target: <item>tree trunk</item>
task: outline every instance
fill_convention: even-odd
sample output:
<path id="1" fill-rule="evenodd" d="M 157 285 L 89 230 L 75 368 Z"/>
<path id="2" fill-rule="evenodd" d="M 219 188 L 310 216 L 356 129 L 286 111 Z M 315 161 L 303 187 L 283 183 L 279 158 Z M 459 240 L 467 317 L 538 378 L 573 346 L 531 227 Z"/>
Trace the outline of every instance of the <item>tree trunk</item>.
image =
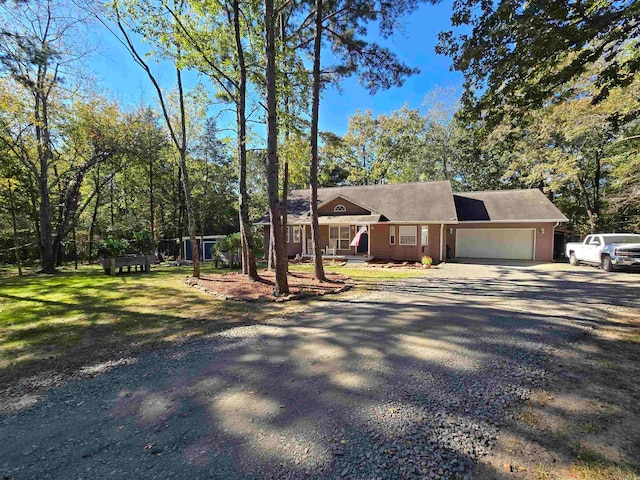
<path id="1" fill-rule="evenodd" d="M 318 174 L 318 136 L 319 114 L 320 90 L 321 72 L 320 74 L 321 60 L 322 29 L 322 19 L 323 15 L 322 8 L 322 0 L 316 0 L 314 52 L 313 75 L 312 102 L 311 135 L 310 186 L 311 227 L 314 262 L 314 268 L 315 278 L 320 281 L 326 281 L 322 260 L 322 254 L 320 244 L 320 233 L 318 217 L 318 182 L 317 178 Z"/>
<path id="2" fill-rule="evenodd" d="M 14 246 L 15 252 L 16 262 L 19 276 L 22 276 L 21 253 L 19 249 L 18 241 L 16 220 L 15 209 L 15 205 L 13 195 L 13 190 L 11 185 L 11 181 L 7 178 L 8 187 L 10 208 L 11 214 L 13 233 Z"/>
<path id="3" fill-rule="evenodd" d="M 277 97 L 276 72 L 275 28 L 274 7 L 274 0 L 264 0 L 265 47 L 266 65 L 265 75 L 266 83 L 267 130 L 267 150 L 266 173 L 270 223 L 273 234 L 275 255 L 275 296 L 289 293 L 288 281 L 281 246 L 281 237 L 277 233 L 281 231 L 278 192 L 278 164 Z"/>
<path id="4" fill-rule="evenodd" d="M 43 92 L 44 77 L 47 73 L 40 67 L 38 73 L 38 83 L 35 93 L 35 112 L 37 146 L 39 165 L 38 188 L 40 199 L 39 213 L 40 229 L 40 250 L 42 265 L 42 272 L 51 274 L 56 272 L 51 215 L 50 195 L 48 182 L 49 178 L 48 170 L 52 156 L 48 126 L 48 116 L 47 101 Z"/>
<path id="5" fill-rule="evenodd" d="M 288 245 L 287 243 L 288 221 L 287 214 L 288 216 L 287 206 L 289 177 L 288 168 L 288 162 L 285 158 L 284 166 L 283 181 L 282 208 L 282 254 L 284 261 L 284 267 L 286 272 L 288 273 L 288 254 L 287 249 Z M 294 241 L 291 234 L 290 241 Z"/>
<path id="6" fill-rule="evenodd" d="M 153 171 L 153 155 L 149 155 L 149 191 L 150 213 L 150 234 L 152 239 L 155 240 L 155 224 L 154 211 L 155 207 L 154 202 L 154 194 Z"/>
<path id="7" fill-rule="evenodd" d="M 72 239 L 74 247 L 74 269 L 78 270 L 78 250 L 76 241 L 76 226 L 74 222 L 72 233 Z"/>
<path id="8" fill-rule="evenodd" d="M 114 177 L 112 177 L 110 183 L 110 224 L 112 229 L 113 229 L 115 221 L 114 214 Z"/>
<path id="9" fill-rule="evenodd" d="M 100 199 L 100 194 L 99 171 L 99 166 L 97 173 L 94 179 L 95 187 L 93 187 L 97 190 L 95 203 L 90 226 L 89 233 L 89 245 L 88 256 L 89 264 L 91 264 L 92 259 L 93 245 L 93 241 L 96 225 Z"/>
<path id="10" fill-rule="evenodd" d="M 179 158 L 182 171 L 182 182 L 184 193 L 184 197 L 187 215 L 187 220 L 188 228 L 192 249 L 193 275 L 196 279 L 200 277 L 200 262 L 198 246 L 196 236 L 196 229 L 195 214 L 192 201 L 189 177 L 186 160 L 187 154 L 186 123 L 186 113 L 185 109 L 181 70 L 176 68 L 180 112 L 181 144 L 179 150 Z"/>
<path id="11" fill-rule="evenodd" d="M 247 160 L 246 137 L 246 90 L 247 74 L 240 25 L 240 12 L 238 0 L 233 0 L 234 31 L 240 74 L 237 92 L 237 110 L 238 146 L 239 176 L 239 211 L 242 246 L 242 271 L 254 280 L 258 278 L 253 239 L 250 228 L 249 209 L 247 187 Z"/>
<path id="12" fill-rule="evenodd" d="M 183 200 L 184 194 L 182 187 L 182 168 L 180 165 L 178 168 L 178 179 L 177 186 L 178 202 L 179 206 L 178 211 L 178 220 L 177 224 L 178 232 L 179 244 L 178 255 L 182 260 L 186 260 L 186 252 L 184 248 L 184 243 L 183 239 L 184 233 L 184 218 L 185 214 L 184 199 Z"/>

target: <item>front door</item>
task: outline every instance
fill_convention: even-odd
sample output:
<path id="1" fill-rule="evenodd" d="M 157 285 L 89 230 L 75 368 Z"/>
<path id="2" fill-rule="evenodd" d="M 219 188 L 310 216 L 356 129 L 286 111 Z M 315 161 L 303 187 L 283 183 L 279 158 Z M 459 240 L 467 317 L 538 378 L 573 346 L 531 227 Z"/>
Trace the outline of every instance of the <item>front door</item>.
<path id="1" fill-rule="evenodd" d="M 360 238 L 360 239 L 356 252 L 359 254 L 368 254 L 369 248 L 368 232 L 363 232 Z"/>

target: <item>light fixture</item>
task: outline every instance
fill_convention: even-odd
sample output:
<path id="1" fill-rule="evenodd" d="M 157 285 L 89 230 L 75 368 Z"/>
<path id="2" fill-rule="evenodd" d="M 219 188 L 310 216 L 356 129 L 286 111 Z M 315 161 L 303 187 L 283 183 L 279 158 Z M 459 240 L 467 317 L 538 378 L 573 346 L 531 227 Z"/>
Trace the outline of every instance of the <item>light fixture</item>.
<path id="1" fill-rule="evenodd" d="M 453 234 L 453 228 L 449 228 L 449 234 Z"/>
<path id="2" fill-rule="evenodd" d="M 545 229 L 544 228 L 540 228 L 540 234 L 544 235 L 543 234 L 545 233 Z"/>

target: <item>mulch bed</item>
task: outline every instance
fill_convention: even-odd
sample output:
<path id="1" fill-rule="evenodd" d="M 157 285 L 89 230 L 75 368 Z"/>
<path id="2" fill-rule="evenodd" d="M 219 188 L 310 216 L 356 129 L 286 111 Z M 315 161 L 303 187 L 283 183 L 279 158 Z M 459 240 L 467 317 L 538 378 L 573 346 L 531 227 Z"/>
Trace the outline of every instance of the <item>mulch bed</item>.
<path id="1" fill-rule="evenodd" d="M 268 271 L 259 272 L 260 277 L 259 281 L 250 280 L 248 276 L 239 273 L 217 274 L 205 275 L 200 278 L 186 277 L 185 283 L 224 300 L 245 301 L 274 301 L 278 302 L 342 292 L 352 288 L 354 284 L 348 277 L 334 273 L 327 273 L 328 282 L 320 282 L 315 279 L 313 273 L 301 272 L 291 272 L 288 276 L 290 295 L 276 297 L 273 295 L 274 287 L 274 272 Z"/>

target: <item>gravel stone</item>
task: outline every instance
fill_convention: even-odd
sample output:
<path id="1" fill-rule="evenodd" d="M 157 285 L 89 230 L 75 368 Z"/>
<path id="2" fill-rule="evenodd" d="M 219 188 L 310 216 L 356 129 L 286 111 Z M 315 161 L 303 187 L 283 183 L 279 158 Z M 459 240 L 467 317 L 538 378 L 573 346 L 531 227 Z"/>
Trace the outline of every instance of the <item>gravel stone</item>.
<path id="1" fill-rule="evenodd" d="M 417 278 L 379 285 L 368 292 L 314 302 L 293 317 L 272 319 L 267 324 L 235 328 L 214 336 L 132 358 L 116 358 L 99 366 L 86 366 L 75 380 L 49 390 L 44 399 L 1 407 L 15 411 L 0 416 L 0 477 L 13 479 L 123 478 L 230 479 L 472 479 L 476 462 L 493 450 L 500 427 L 512 410 L 529 398 L 533 389 L 546 385 L 545 350 L 597 325 L 598 319 L 609 312 L 636 306 L 639 287 L 621 275 L 606 275 L 595 269 L 525 264 L 512 266 L 446 265 Z"/>

